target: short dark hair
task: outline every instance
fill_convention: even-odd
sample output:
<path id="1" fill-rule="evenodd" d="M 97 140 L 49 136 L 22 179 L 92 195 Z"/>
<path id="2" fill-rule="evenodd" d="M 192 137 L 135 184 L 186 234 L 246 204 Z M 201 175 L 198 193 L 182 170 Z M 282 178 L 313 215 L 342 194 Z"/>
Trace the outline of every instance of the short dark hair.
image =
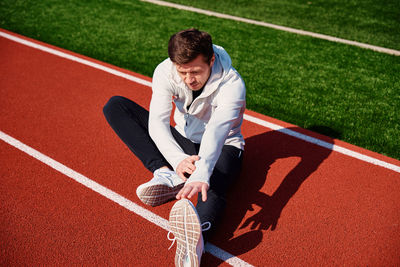
<path id="1" fill-rule="evenodd" d="M 203 55 L 206 63 L 210 64 L 213 54 L 212 39 L 210 35 L 206 32 L 198 31 L 200 30 L 193 28 L 181 31 L 171 36 L 168 46 L 168 53 L 171 61 L 177 64 L 186 64 L 190 62 L 196 58 L 200 55 Z"/>

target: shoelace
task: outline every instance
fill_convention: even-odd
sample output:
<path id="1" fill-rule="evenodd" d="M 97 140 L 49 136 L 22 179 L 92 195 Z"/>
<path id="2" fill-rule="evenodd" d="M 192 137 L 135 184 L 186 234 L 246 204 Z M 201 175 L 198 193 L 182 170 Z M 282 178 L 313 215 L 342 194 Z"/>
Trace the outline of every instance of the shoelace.
<path id="1" fill-rule="evenodd" d="M 205 222 L 201 224 L 202 232 L 205 231 L 209 230 L 211 227 L 211 223 L 209 222 Z M 171 238 L 170 235 L 172 232 L 173 231 L 169 231 L 167 235 L 167 239 L 170 241 L 172 241 L 172 243 L 170 247 L 167 249 L 170 250 L 172 248 L 176 240 L 176 237 Z M 187 236 L 186 236 L 185 237 L 187 241 Z M 185 236 L 186 235 L 186 231 L 185 230 Z"/>

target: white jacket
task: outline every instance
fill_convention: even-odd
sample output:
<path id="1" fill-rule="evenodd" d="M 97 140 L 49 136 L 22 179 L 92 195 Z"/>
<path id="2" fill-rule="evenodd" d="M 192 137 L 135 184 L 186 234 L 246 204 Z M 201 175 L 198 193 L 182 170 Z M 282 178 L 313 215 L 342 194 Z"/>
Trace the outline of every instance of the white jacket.
<path id="1" fill-rule="evenodd" d="M 195 163 L 196 169 L 187 182 L 201 181 L 209 184 L 209 180 L 222 149 L 223 145 L 231 145 L 240 149 L 244 149 L 244 140 L 240 129 L 243 119 L 243 115 L 245 108 L 245 85 L 240 75 L 231 65 L 231 59 L 225 50 L 221 47 L 214 45 L 215 61 L 209 78 L 200 96 L 196 98 L 187 111 L 187 107 L 192 101 L 192 92 L 179 77 L 175 66 L 169 58 L 158 65 L 154 72 L 152 86 L 153 93 L 150 105 L 149 132 L 151 137 L 162 154 L 175 170 L 180 162 L 191 155 L 185 154 L 173 137 L 170 130 L 170 118 L 173 101 L 176 107 L 174 114 L 175 127 L 178 132 L 195 143 L 200 143 L 199 156 L 200 160 Z"/>

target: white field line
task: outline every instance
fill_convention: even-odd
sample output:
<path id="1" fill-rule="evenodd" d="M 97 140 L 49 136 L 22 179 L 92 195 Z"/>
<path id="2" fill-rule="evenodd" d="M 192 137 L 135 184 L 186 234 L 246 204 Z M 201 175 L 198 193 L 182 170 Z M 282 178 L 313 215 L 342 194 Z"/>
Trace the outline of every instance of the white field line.
<path id="1" fill-rule="evenodd" d="M 379 52 L 393 55 L 400 56 L 400 51 L 392 49 L 371 45 L 354 41 L 344 39 L 322 34 L 296 29 L 255 20 L 225 14 L 216 12 L 183 5 L 168 2 L 164 1 L 154 0 L 142 0 L 140 1 L 152 3 L 157 5 L 169 7 L 184 10 L 215 17 L 237 21 L 260 26 L 271 28 L 278 30 L 284 31 L 326 40 L 330 41 L 359 47 L 372 50 Z"/>
<path id="2" fill-rule="evenodd" d="M 303 134 L 297 132 L 283 127 L 279 125 L 271 123 L 249 115 L 245 114 L 244 117 L 247 120 L 257 124 L 280 132 L 288 135 L 305 141 L 334 151 L 360 160 L 366 162 L 392 170 L 396 172 L 400 173 L 400 166 L 395 165 L 372 157 L 362 154 L 340 146 L 326 142 L 316 138 Z"/>
<path id="3" fill-rule="evenodd" d="M 137 83 L 151 87 L 151 82 L 141 79 L 136 77 L 113 69 L 81 58 L 65 53 L 59 51 L 48 47 L 31 42 L 12 35 L 4 32 L 0 31 L 0 36 L 16 42 L 48 53 L 76 62 L 95 68 L 126 79 Z"/>
<path id="4" fill-rule="evenodd" d="M 265 127 L 275 130 L 279 130 L 281 132 L 308 142 L 314 144 L 318 145 L 337 152 L 366 162 L 392 170 L 396 172 L 400 173 L 400 166 L 395 165 L 345 148 L 337 145 L 330 144 L 324 141 L 287 129 L 279 125 L 268 122 L 249 115 L 245 114 L 244 119 Z M 22 39 L 13 35 L 0 31 L 0 36 L 36 49 L 64 58 L 95 68 L 132 81 L 146 86 L 151 87 L 152 83 L 143 79 L 130 75 L 96 63 L 54 49 Z"/>
<path id="5" fill-rule="evenodd" d="M 59 172 L 65 175 L 79 183 L 103 196 L 145 219 L 167 231 L 169 231 L 169 224 L 167 220 L 142 207 L 111 190 L 92 180 L 64 165 L 47 156 L 12 137 L 1 131 L 0 132 L 0 139 L 12 146 L 22 151 Z M 212 244 L 206 245 L 206 251 L 233 266 L 253 266 L 240 259 Z"/>

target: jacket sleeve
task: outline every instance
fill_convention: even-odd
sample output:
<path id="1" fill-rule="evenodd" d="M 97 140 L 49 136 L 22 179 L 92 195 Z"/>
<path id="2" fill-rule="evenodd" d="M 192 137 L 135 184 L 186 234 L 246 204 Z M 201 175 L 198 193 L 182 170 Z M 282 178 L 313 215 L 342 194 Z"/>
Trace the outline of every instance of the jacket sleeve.
<path id="1" fill-rule="evenodd" d="M 199 152 L 200 160 L 195 162 L 196 169 L 186 183 L 197 182 L 206 182 L 209 186 L 209 180 L 218 159 L 220 155 L 225 142 L 235 122 L 242 115 L 245 108 L 245 86 L 243 82 L 239 77 L 232 83 L 222 85 L 218 93 L 217 100 L 218 104 L 211 117 L 207 125 L 201 141 L 200 151 Z"/>
<path id="2" fill-rule="evenodd" d="M 152 86 L 152 96 L 150 104 L 149 117 L 149 132 L 150 136 L 164 157 L 175 170 L 178 164 L 183 160 L 188 157 L 172 136 L 170 122 L 170 118 L 172 107 L 173 88 L 168 79 L 166 72 L 159 65 L 154 72 Z"/>

